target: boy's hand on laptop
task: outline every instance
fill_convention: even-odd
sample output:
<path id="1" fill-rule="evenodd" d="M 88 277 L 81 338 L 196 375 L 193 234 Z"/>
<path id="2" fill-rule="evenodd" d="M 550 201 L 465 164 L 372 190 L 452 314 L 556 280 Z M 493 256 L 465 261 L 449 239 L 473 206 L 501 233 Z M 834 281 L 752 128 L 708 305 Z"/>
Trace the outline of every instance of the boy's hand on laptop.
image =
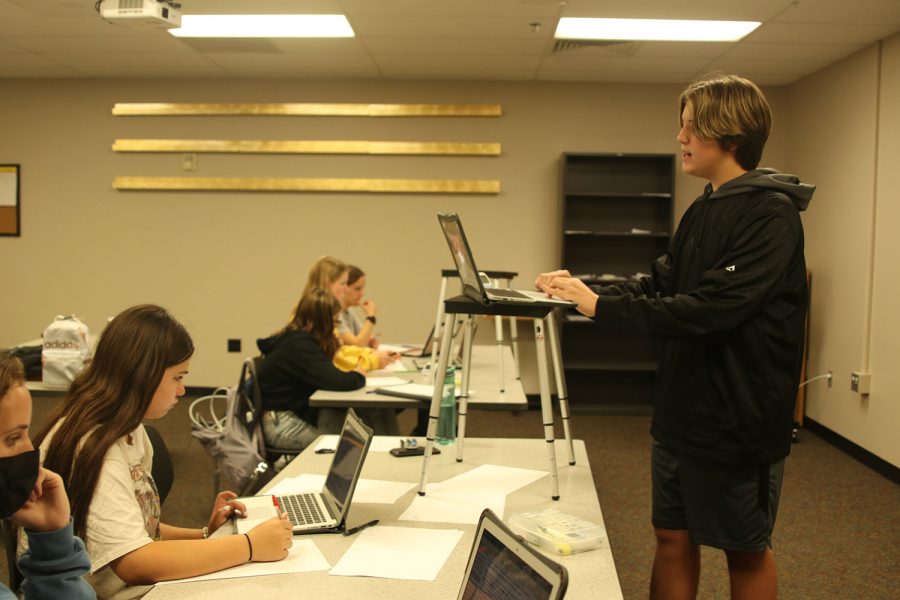
<path id="1" fill-rule="evenodd" d="M 280 516 L 274 517 L 259 524 L 248 533 L 252 547 L 252 562 L 270 562 L 282 560 L 286 557 L 293 542 L 293 536 L 292 525 L 286 513 L 282 513 Z"/>
<path id="2" fill-rule="evenodd" d="M 558 270 L 539 274 L 535 281 L 535 288 L 541 291 L 545 291 L 545 287 L 554 277 L 571 277 L 569 270 Z"/>
<path id="3" fill-rule="evenodd" d="M 214 532 L 233 516 L 238 516 L 245 517 L 247 513 L 246 507 L 241 501 L 236 501 L 237 495 L 231 491 L 223 491 L 217 495 L 212 512 L 207 527 L 210 534 Z"/>
<path id="4" fill-rule="evenodd" d="M 577 303 L 576 309 L 585 316 L 591 317 L 595 316 L 598 295 L 585 284 L 582 280 L 568 276 L 555 276 L 542 286 L 540 289 L 551 296 Z"/>

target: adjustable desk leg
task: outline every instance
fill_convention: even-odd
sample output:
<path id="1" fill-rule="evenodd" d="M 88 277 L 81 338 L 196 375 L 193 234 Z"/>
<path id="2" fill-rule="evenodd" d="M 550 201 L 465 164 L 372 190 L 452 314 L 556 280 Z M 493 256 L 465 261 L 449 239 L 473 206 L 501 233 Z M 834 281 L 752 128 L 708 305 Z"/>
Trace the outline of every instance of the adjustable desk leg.
<path id="1" fill-rule="evenodd" d="M 496 315 L 494 320 L 495 322 L 495 337 L 498 353 L 499 377 L 499 390 L 501 394 L 505 392 L 505 379 L 504 356 L 503 350 L 504 346 L 503 319 L 500 315 Z M 493 282 L 494 287 L 500 287 L 500 279 L 494 279 Z"/>
<path id="2" fill-rule="evenodd" d="M 469 392 L 469 379 L 471 363 L 471 357 L 474 333 L 474 319 L 472 315 L 468 315 L 465 326 L 463 353 L 461 389 L 458 417 L 457 448 L 457 462 L 462 462 L 465 437 L 468 398 Z"/>
<path id="3" fill-rule="evenodd" d="M 575 465 L 574 449 L 572 437 L 570 429 L 567 393 L 564 373 L 562 369 L 560 345 L 556 321 L 553 310 L 548 314 L 547 321 L 547 331 L 550 345 L 557 390 L 560 406 L 561 416 L 563 424 L 565 439 L 568 447 L 569 461 L 569 465 Z"/>
<path id="4" fill-rule="evenodd" d="M 551 497 L 554 501 L 559 499 L 559 489 L 554 440 L 553 416 L 547 369 L 547 355 L 544 337 L 544 319 L 533 319 L 534 326 L 537 356 L 537 361 L 541 401 L 542 417 L 550 469 L 551 483 Z"/>
<path id="5" fill-rule="evenodd" d="M 423 457 L 422 469 L 419 486 L 418 494 L 424 496 L 425 491 L 427 468 L 431 456 L 437 429 L 437 424 L 443 387 L 443 378 L 434 378 L 434 387 L 429 414 L 429 419 L 426 437 L 426 445 Z M 443 339 L 439 357 L 437 370 L 433 374 L 445 373 L 449 359 L 452 336 L 447 335 Z M 448 314 L 446 324 L 447 330 L 451 331 L 455 323 L 456 314 Z"/>
<path id="6" fill-rule="evenodd" d="M 444 320 L 444 303 L 448 281 L 448 277 L 442 277 L 434 327 L 434 332 L 432 340 L 431 359 L 430 357 L 429 368 L 431 373 L 434 373 L 435 361 L 441 344 Z"/>
<path id="7" fill-rule="evenodd" d="M 512 350 L 514 361 L 514 373 L 516 381 L 521 379 L 520 368 L 520 364 L 518 342 L 517 321 L 517 317 L 510 317 L 510 335 Z"/>

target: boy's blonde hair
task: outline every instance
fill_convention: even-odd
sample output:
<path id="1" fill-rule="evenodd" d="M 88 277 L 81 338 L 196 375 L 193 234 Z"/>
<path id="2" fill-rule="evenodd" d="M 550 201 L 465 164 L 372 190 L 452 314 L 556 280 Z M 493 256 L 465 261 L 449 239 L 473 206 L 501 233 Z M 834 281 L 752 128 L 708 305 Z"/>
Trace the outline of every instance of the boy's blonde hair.
<path id="1" fill-rule="evenodd" d="M 693 134 L 702 139 L 716 140 L 724 151 L 733 152 L 737 163 L 745 170 L 755 169 L 759 164 L 763 149 L 770 133 L 772 120 L 771 110 L 765 96 L 753 82 L 735 75 L 715 75 L 693 83 L 681 93 L 679 118 L 683 112 L 688 101 L 693 109 Z"/>

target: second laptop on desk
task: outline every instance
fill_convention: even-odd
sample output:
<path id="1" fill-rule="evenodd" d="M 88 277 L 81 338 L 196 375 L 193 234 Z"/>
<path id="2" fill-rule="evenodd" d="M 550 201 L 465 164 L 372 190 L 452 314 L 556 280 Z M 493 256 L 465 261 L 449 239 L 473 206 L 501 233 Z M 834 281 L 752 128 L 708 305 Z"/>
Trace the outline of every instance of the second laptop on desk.
<path id="1" fill-rule="evenodd" d="M 262 522 L 278 514 L 279 509 L 287 514 L 292 523 L 294 533 L 336 532 L 343 529 L 357 483 L 372 440 L 373 430 L 362 422 L 352 409 L 348 409 L 342 431 L 325 482 L 324 489 L 320 492 L 289 494 L 279 496 L 267 495 L 241 498 L 248 511 L 246 518 L 236 520 L 236 525 L 239 533 L 245 533 Z"/>

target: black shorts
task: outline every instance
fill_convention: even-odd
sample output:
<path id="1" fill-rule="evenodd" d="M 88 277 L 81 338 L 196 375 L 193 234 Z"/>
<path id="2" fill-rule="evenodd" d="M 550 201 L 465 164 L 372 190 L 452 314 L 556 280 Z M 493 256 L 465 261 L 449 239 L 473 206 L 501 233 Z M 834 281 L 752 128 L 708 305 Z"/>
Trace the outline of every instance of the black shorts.
<path id="1" fill-rule="evenodd" d="M 770 547 L 783 477 L 784 459 L 770 465 L 738 465 L 719 463 L 684 454 L 654 441 L 652 448 L 652 522 L 656 528 L 687 530 L 693 543 L 732 551 L 760 552 Z"/>

